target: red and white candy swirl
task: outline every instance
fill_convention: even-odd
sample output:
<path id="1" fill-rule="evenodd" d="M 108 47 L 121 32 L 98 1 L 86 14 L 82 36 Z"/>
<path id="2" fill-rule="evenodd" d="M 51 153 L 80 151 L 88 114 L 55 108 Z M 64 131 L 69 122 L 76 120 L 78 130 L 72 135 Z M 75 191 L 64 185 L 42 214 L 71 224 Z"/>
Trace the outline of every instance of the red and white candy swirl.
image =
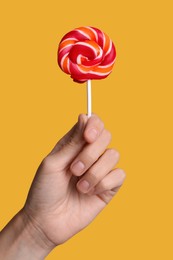
<path id="1" fill-rule="evenodd" d="M 107 77 L 112 71 L 116 56 L 116 52 L 115 47 L 111 39 L 104 33 L 100 30 L 96 28 L 92 27 L 80 27 L 71 31 L 64 36 L 61 41 L 59 45 L 58 52 L 58 63 L 60 67 L 65 73 L 70 74 L 74 81 L 82 83 L 88 80 L 97 79 L 102 79 Z"/>

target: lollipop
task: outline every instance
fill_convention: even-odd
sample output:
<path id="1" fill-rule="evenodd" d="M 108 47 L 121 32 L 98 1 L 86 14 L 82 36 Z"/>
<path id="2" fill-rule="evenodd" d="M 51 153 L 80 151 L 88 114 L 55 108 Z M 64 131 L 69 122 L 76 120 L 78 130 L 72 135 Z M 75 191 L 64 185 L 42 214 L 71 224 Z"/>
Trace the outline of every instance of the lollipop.
<path id="1" fill-rule="evenodd" d="M 80 27 L 73 30 L 67 33 L 62 39 L 59 44 L 58 53 L 58 63 L 61 69 L 67 74 L 71 75 L 71 77 L 75 82 L 82 83 L 87 82 L 87 91 L 88 103 L 87 101 L 88 109 L 88 116 L 91 116 L 91 80 L 95 79 L 96 80 L 106 78 L 112 71 L 116 56 L 116 52 L 115 47 L 111 39 L 104 33 L 100 30 L 96 28 L 87 26 L 88 27 Z"/>

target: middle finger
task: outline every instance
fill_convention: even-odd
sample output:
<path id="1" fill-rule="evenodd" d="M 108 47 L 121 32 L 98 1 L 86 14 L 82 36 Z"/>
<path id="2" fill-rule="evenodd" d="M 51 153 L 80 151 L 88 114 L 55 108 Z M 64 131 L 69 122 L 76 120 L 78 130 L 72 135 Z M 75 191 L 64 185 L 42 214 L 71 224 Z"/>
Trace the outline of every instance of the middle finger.
<path id="1" fill-rule="evenodd" d="M 116 150 L 112 149 L 107 149 L 104 154 L 100 157 L 96 163 L 90 167 L 88 171 L 84 174 L 78 182 L 77 185 L 77 187 L 81 192 L 86 193 L 90 191 L 96 185 L 115 167 L 119 159 L 119 154 Z"/>
<path id="2" fill-rule="evenodd" d="M 70 169 L 72 173 L 76 176 L 81 176 L 87 169 L 91 167 L 91 165 L 95 163 L 95 162 L 105 150 L 111 140 L 111 135 L 109 131 L 104 129 L 100 136 L 98 138 L 95 142 L 91 144 L 87 144 L 79 154 L 76 158 L 71 165 Z"/>

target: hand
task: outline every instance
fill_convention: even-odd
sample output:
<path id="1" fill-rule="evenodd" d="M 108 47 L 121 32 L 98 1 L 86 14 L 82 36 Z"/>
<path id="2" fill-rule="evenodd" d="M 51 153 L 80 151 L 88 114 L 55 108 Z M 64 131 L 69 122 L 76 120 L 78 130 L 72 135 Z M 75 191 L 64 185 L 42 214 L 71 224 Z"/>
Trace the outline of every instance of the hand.
<path id="1" fill-rule="evenodd" d="M 111 139 L 110 133 L 105 129 L 102 121 L 95 115 L 88 119 L 86 115 L 80 115 L 77 123 L 56 145 L 52 151 L 42 161 L 37 171 L 29 192 L 26 202 L 22 210 L 18 213 L 14 217 L 0 233 L 0 258 L 8 260 L 31 260 L 43 260 L 55 246 L 64 242 L 89 224 L 106 205 L 112 198 L 121 186 L 125 177 L 124 171 L 120 169 L 113 169 L 118 162 L 119 156 L 118 152 L 113 149 L 107 149 Z"/>
<path id="2" fill-rule="evenodd" d="M 77 124 L 59 141 L 51 152 L 43 160 L 37 171 L 36 175 L 31 186 L 27 200 L 23 210 L 24 213 L 36 228 L 45 235 L 46 239 L 55 246 L 61 244 L 88 225 L 107 204 L 112 198 L 121 186 L 125 178 L 125 174 L 123 170 L 119 169 L 113 169 L 117 163 L 119 158 L 119 154 L 115 149 L 106 149 L 111 140 L 111 136 L 110 132 L 104 129 L 103 123 L 98 116 L 94 115 L 88 119 L 86 115 L 83 114 L 79 116 Z"/>

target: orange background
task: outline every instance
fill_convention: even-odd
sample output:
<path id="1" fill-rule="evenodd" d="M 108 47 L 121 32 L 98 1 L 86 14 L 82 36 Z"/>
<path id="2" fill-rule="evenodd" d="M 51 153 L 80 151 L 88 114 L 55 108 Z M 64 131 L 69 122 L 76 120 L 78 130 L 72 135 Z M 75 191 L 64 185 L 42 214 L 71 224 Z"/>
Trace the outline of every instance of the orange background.
<path id="1" fill-rule="evenodd" d="M 107 79 L 99 81 L 93 81 L 93 111 L 99 115 L 105 123 L 106 128 L 110 130 L 113 136 L 111 146 L 116 148 L 121 154 L 121 159 L 118 165 L 126 171 L 127 175 L 126 181 L 117 195 L 103 212 L 96 219 L 91 225 L 63 245 L 56 248 L 46 259 L 53 259 L 107 259 L 111 258 L 120 260 L 173 259 L 172 246 L 172 235 L 173 231 L 172 218 L 172 184 L 173 178 L 172 155 L 172 114 L 173 110 L 172 101 L 173 88 L 172 71 L 172 1 L 134 1 L 115 1 L 107 0 L 105 3 L 97 0 L 84 2 L 78 1 L 2 1 L 0 11 L 1 40 L 0 45 L 0 86 L 1 90 L 0 95 L 1 126 L 0 137 L 1 149 L 0 154 L 1 160 L 0 195 L 0 230 L 23 205 L 34 174 L 42 158 L 47 154 L 57 141 L 76 122 L 78 114 L 86 111 L 86 94 L 85 85 L 78 85 L 59 69 L 56 62 L 56 54 L 58 43 L 65 33 L 79 26 L 90 25 L 100 28 L 111 37 L 117 47 L 117 60 L 113 72 Z"/>

